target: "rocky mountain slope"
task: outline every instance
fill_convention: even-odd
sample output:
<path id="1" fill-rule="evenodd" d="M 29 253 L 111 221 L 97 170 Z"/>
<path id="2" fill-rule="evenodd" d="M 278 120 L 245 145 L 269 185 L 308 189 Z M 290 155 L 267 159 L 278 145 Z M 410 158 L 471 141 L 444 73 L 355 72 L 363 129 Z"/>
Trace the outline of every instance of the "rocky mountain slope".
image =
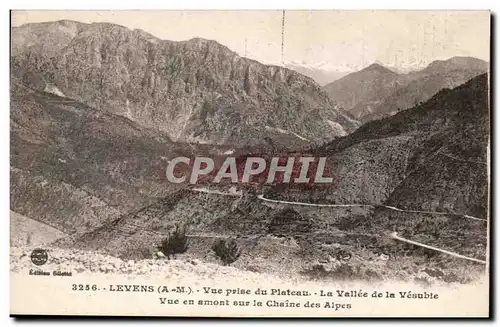
<path id="1" fill-rule="evenodd" d="M 488 219 L 486 150 L 489 138 L 488 75 L 481 75 L 452 90 L 443 90 L 425 103 L 387 118 L 367 123 L 354 133 L 311 151 L 314 155 L 328 156 L 330 170 L 335 174 L 334 184 L 325 187 L 298 189 L 282 186 L 273 190 L 259 189 L 269 198 L 309 203 L 368 204 L 372 206 L 332 207 L 316 207 L 267 203 L 251 192 L 238 196 L 181 190 L 137 211 L 126 214 L 91 231 L 62 240 L 56 244 L 63 247 L 105 251 L 120 258 L 137 259 L 150 257 L 155 247 L 178 224 L 186 225 L 190 242 L 188 254 L 202 260 L 211 260 L 210 247 L 216 238 L 237 238 L 246 258 L 236 263 L 243 268 L 264 272 L 279 266 L 290 272 L 332 278 L 347 275 L 376 281 L 395 272 L 412 276 L 422 269 L 441 280 L 466 282 L 472 279 L 464 271 L 480 272 L 483 266 L 390 239 L 390 233 L 397 231 L 403 237 L 482 260 L 486 259 L 487 230 L 486 221 L 468 218 L 463 215 Z M 258 268 L 248 258 L 262 258 L 262 265 Z M 278 243 L 269 242 L 270 235 L 279 239 Z M 408 212 L 403 210 L 420 210 L 428 213 Z"/>
<path id="2" fill-rule="evenodd" d="M 377 64 L 372 65 L 356 73 L 351 74 L 341 79 L 323 87 L 333 100 L 338 102 L 343 108 L 352 113 L 355 117 L 364 121 L 368 121 L 394 114 L 401 110 L 413 107 L 429 99 L 442 89 L 446 88 L 450 89 L 462 84 L 472 78 L 488 71 L 488 64 L 480 59 L 469 57 L 454 57 L 448 60 L 431 62 L 425 69 L 404 74 L 398 74 Z"/>
<path id="3" fill-rule="evenodd" d="M 68 233 L 95 228 L 105 221 L 114 219 L 121 214 L 144 206 L 158 197 L 163 197 L 172 191 L 172 184 L 166 184 L 164 174 L 169 158 L 180 155 L 191 156 L 193 152 L 204 153 L 200 149 L 174 143 L 164 134 L 146 129 L 124 117 L 93 109 L 79 102 L 44 92 L 35 91 L 18 83 L 14 80 L 11 85 L 10 176 L 11 210 Z"/>
<path id="4" fill-rule="evenodd" d="M 482 272 L 482 266 L 442 254 L 395 241 L 388 237 L 389 228 L 395 228 L 406 237 L 408 229 L 424 234 L 410 237 L 453 251 L 484 259 L 485 242 L 485 230 L 481 223 L 450 217 L 443 217 L 437 220 L 431 215 L 422 218 L 436 223 L 423 224 L 421 215 L 411 217 L 403 214 L 396 220 L 389 220 L 393 226 L 387 225 L 387 216 L 380 211 L 364 210 L 357 208 L 312 208 L 296 206 L 292 208 L 281 205 L 267 205 L 250 196 L 240 198 L 215 194 L 192 193 L 176 194 L 138 212 L 128 215 L 93 231 L 57 242 L 54 247 L 102 252 L 127 260 L 141 260 L 154 257 L 157 245 L 166 238 L 175 224 L 187 224 L 188 250 L 177 257 L 188 257 L 211 263 L 219 263 L 211 248 L 217 239 L 235 239 L 243 255 L 232 265 L 243 270 L 293 277 L 301 276 L 321 280 L 366 280 L 372 282 L 387 279 L 404 279 L 427 283 L 429 278 L 448 283 L 467 283 L 475 280 Z M 440 227 L 439 233 L 446 236 L 445 241 L 433 238 L 436 224 Z M 430 228 L 426 231 L 422 226 Z"/>
<path id="5" fill-rule="evenodd" d="M 443 90 L 424 103 L 390 117 L 367 123 L 350 135 L 337 140 L 316 150 L 315 155 L 329 155 L 331 172 L 337 177 L 330 189 L 309 195 L 318 200 L 327 199 L 334 202 L 363 203 L 383 203 L 402 208 L 406 208 L 465 213 L 486 217 L 488 188 L 487 167 L 487 147 L 489 143 L 489 101 L 488 76 L 483 74 L 452 90 Z"/>
<path id="6" fill-rule="evenodd" d="M 328 156 L 328 170 L 334 178 L 333 184 L 319 187 L 297 188 L 281 185 L 278 192 L 266 192 L 269 197 L 280 197 L 285 200 L 319 203 L 356 204 L 385 204 L 406 209 L 449 212 L 486 217 L 487 205 L 487 165 L 486 151 L 489 133 L 488 86 L 487 75 L 482 75 L 453 90 L 444 90 L 423 104 L 390 117 L 365 124 L 354 133 L 321 147 L 308 151 L 314 156 Z M 171 151 L 172 144 L 164 143 L 162 150 L 154 150 L 158 146 L 152 141 L 146 148 L 137 146 L 136 152 L 120 151 L 121 160 L 138 160 L 127 166 L 118 161 L 100 162 L 101 169 L 89 170 L 86 187 L 107 202 L 124 209 L 132 209 L 125 200 L 146 197 L 161 196 L 147 179 L 156 175 L 147 169 L 153 169 L 144 156 L 143 151 L 153 160 L 157 156 L 164 156 L 166 151 Z M 46 164 L 52 160 L 54 179 L 73 185 L 82 185 L 74 180 L 78 175 L 70 169 L 72 158 L 62 152 L 54 152 L 51 156 L 60 155 L 65 164 L 54 158 L 33 161 L 39 163 L 30 168 L 29 174 L 48 175 L 41 170 L 51 166 Z M 23 148 L 26 157 L 13 151 L 12 164 L 15 168 L 13 194 L 19 186 L 30 184 L 19 182 L 17 174 L 24 173 L 39 152 L 28 152 Z M 200 203 L 200 208 L 206 208 L 209 195 L 194 196 L 188 190 L 165 201 L 179 197 L 190 203 L 189 210 L 183 209 L 179 212 L 182 221 L 188 220 L 186 214 L 194 208 L 194 203 Z M 36 206 L 39 211 L 23 209 L 23 205 L 29 207 L 31 202 L 22 196 L 28 193 L 25 186 L 12 198 L 17 211 L 31 217 L 34 212 L 45 212 Z M 201 219 L 206 214 L 205 209 L 193 215 L 193 219 L 199 219 L 208 225 L 213 214 L 223 220 L 224 213 L 233 206 L 233 199 L 212 210 L 209 217 Z M 255 204 L 255 214 L 250 215 L 252 219 L 244 218 L 245 226 L 255 220 L 266 220 L 274 215 L 262 209 L 260 204 Z M 113 176 L 122 183 L 110 188 L 115 182 L 105 175 L 114 163 L 120 169 L 137 169 L 129 171 L 115 172 Z M 79 169 L 91 169 L 91 164 L 82 165 L 86 152 L 79 153 L 73 150 L 70 155 L 82 158 Z M 147 192 L 129 190 L 129 184 L 149 187 Z M 17 129 L 13 129 L 12 143 L 20 142 Z M 166 185 L 151 183 L 162 191 L 166 192 Z M 235 213 L 227 212 L 229 227 Z M 133 181 L 122 180 L 132 173 L 136 176 Z M 175 219 L 167 218 L 165 232 Z M 257 222 L 255 232 L 266 227 Z M 92 133 L 82 133 L 87 137 L 93 142 Z M 112 160 L 113 156 L 104 156 L 99 160 Z M 96 240 L 106 240 L 101 234 Z M 247 208 L 242 211 L 247 213 L 253 211 Z M 66 147 L 75 140 L 68 140 Z M 227 226 L 218 222 L 215 226 Z M 120 131 L 122 136 L 124 130 L 121 125 Z M 136 207 L 142 211 L 147 207 Z M 78 116 L 68 109 L 71 115 Z M 97 159 L 89 158 L 90 163 Z M 57 151 L 69 151 L 63 148 Z M 144 142 L 141 137 L 137 142 Z M 104 219 L 109 222 L 117 220 Z M 161 211 L 166 213 L 171 209 Z"/>
<path id="7" fill-rule="evenodd" d="M 226 47 L 214 41 L 197 38 L 179 42 L 161 40 L 141 30 L 130 30 L 122 26 L 104 23 L 85 24 L 71 21 L 60 21 L 47 23 L 23 25 L 12 29 L 12 75 L 31 88 L 65 96 L 102 111 L 126 117 L 143 126 L 165 132 L 175 141 L 239 145 L 256 144 L 280 130 L 290 142 L 305 139 L 312 142 L 323 142 L 351 131 L 358 126 L 356 122 L 343 114 L 313 80 L 289 69 L 273 66 L 267 66 L 239 56 Z"/>
<path id="8" fill-rule="evenodd" d="M 366 123 L 352 133 L 319 146 L 314 145 L 345 133 L 345 126 L 356 126 L 354 119 L 339 111 L 317 85 L 308 78 L 282 68 L 265 66 L 237 56 L 216 42 L 197 39 L 183 42 L 162 41 L 146 33 L 108 24 L 83 24 L 64 21 L 24 26 L 13 30 L 11 97 L 11 210 L 70 235 L 56 242 L 56 246 L 105 252 L 124 259 L 149 259 L 154 248 L 178 223 L 187 225 L 190 242 L 188 255 L 203 260 L 214 260 L 210 249 L 215 239 L 234 237 L 245 251 L 236 264 L 243 269 L 273 273 L 279 268 L 293 274 L 377 280 L 398 275 L 415 277 L 424 267 L 443 280 L 469 282 L 468 269 L 481 270 L 482 266 L 474 264 L 466 269 L 459 259 L 420 250 L 387 237 L 389 231 L 482 259 L 486 242 L 484 221 L 462 219 L 464 214 L 487 219 L 488 208 L 487 147 L 489 140 L 488 76 L 484 73 L 453 89 L 443 89 L 426 101 L 392 116 Z M 165 182 L 165 169 L 171 157 L 203 155 L 222 158 L 229 153 L 244 158 L 252 153 L 328 156 L 327 170 L 334 180 L 332 185 L 298 188 L 281 185 L 275 188 L 258 186 L 240 196 L 198 192 Z M 378 105 L 376 93 L 399 87 L 399 75 L 375 64 L 362 72 L 373 81 L 368 88 L 359 83 L 356 92 L 369 98 L 370 105 Z M 256 196 L 262 192 L 269 198 L 312 203 L 367 204 L 372 206 L 322 208 L 293 206 L 269 203 Z M 404 209 L 449 213 L 444 215 L 396 212 L 380 205 Z M 226 143 L 218 146 L 177 142 L 184 141 Z M 290 144 L 303 150 L 289 152 Z M 347 102 L 359 99 L 346 97 Z"/>

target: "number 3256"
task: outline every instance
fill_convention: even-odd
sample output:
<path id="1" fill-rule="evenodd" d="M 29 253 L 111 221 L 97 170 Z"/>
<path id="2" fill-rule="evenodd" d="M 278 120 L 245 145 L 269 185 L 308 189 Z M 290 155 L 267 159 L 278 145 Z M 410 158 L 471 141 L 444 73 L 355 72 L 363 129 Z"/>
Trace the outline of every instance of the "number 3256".
<path id="1" fill-rule="evenodd" d="M 72 284 L 72 290 L 75 291 L 97 291 L 98 289 L 97 285 L 93 284 L 92 285 L 88 284 Z"/>

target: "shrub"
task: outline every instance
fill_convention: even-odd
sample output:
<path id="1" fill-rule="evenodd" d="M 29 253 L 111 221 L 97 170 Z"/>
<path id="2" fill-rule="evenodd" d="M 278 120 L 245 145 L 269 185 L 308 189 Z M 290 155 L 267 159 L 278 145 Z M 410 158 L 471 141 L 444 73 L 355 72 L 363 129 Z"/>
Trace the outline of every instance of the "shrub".
<path id="1" fill-rule="evenodd" d="M 187 239 L 185 228 L 180 228 L 177 224 L 175 231 L 163 240 L 159 248 L 159 249 L 169 260 L 171 256 L 174 257 L 178 253 L 183 253 L 187 251 L 188 247 L 188 237 Z"/>
<path id="2" fill-rule="evenodd" d="M 229 265 L 234 262 L 238 259 L 241 253 L 236 241 L 233 239 L 227 242 L 225 239 L 221 239 L 214 242 L 212 249 L 219 258 L 220 258 L 224 265 Z"/>

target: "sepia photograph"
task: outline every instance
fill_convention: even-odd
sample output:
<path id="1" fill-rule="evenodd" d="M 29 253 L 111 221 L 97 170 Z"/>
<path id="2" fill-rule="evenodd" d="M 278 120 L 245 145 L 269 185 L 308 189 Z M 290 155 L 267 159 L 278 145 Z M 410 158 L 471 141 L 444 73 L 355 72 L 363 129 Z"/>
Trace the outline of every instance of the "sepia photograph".
<path id="1" fill-rule="evenodd" d="M 10 17 L 10 315 L 40 315 L 244 317 L 489 317 L 490 288 L 490 46 L 491 12 L 486 10 L 77 10 L 11 10 Z"/>

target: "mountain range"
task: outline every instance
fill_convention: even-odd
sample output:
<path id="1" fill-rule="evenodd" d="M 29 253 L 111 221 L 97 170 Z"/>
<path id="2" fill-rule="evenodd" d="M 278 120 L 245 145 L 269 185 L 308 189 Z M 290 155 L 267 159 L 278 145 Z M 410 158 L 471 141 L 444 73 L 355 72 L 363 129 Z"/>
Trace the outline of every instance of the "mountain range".
<path id="1" fill-rule="evenodd" d="M 22 25 L 12 29 L 10 129 L 10 203 L 12 211 L 72 235 L 56 245 L 83 249 L 102 250 L 123 258 L 142 259 L 149 256 L 153 246 L 164 239 L 177 223 L 186 224 L 191 236 L 190 250 L 203 259 L 209 254 L 214 235 L 246 238 L 245 254 L 239 262 L 255 263 L 254 259 L 274 257 L 281 270 L 301 268 L 324 256 L 323 251 L 337 251 L 340 247 L 361 256 L 369 248 L 370 258 L 379 256 L 382 250 L 398 256 L 393 271 L 401 271 L 408 254 L 420 258 L 428 254 L 388 243 L 383 233 L 398 231 L 405 237 L 427 237 L 429 242 L 444 240 L 449 250 L 484 253 L 486 230 L 479 220 L 488 218 L 489 81 L 484 62 L 472 58 L 457 58 L 435 62 L 419 71 L 402 75 L 376 63 L 322 88 L 310 78 L 285 68 L 265 65 L 239 56 L 217 42 L 201 39 L 176 42 L 161 40 L 145 32 L 111 24 L 86 24 L 68 21 Z M 223 196 L 216 185 L 214 194 L 186 189 L 186 185 L 166 183 L 165 170 L 170 159 L 177 156 L 200 156 L 223 157 L 228 154 L 244 157 L 258 152 L 276 155 L 304 155 L 327 158 L 327 170 L 333 178 L 332 184 L 294 188 L 283 185 L 259 186 L 241 196 Z M 271 199 L 319 204 L 340 204 L 349 206 L 336 208 L 285 208 L 263 202 L 257 193 Z M 294 241 L 295 245 L 268 249 L 264 239 L 269 235 Z M 416 258 L 407 269 L 413 274 L 422 262 Z M 411 214 L 408 210 L 442 213 L 439 218 L 432 214 Z M 462 219 L 464 214 L 479 217 L 473 221 Z M 441 233 L 442 238 L 432 237 L 433 233 Z M 355 117 L 367 121 L 362 125 Z"/>
<path id="2" fill-rule="evenodd" d="M 334 64 L 327 61 L 310 63 L 297 61 L 292 61 L 285 63 L 285 67 L 296 71 L 315 80 L 319 84 L 322 86 L 329 84 L 347 75 L 363 69 L 360 65 L 340 64 Z M 421 63 L 417 62 L 411 64 L 401 65 L 388 64 L 377 61 L 374 63 L 385 67 L 399 74 L 405 74 L 422 69 L 426 67 Z"/>
<path id="3" fill-rule="evenodd" d="M 161 40 L 141 30 L 131 30 L 122 26 L 106 23 L 87 24 L 71 21 L 59 21 L 44 23 L 28 24 L 12 28 L 11 65 L 11 76 L 30 88 L 36 90 L 43 90 L 81 102 L 95 109 L 123 116 L 146 127 L 165 132 L 174 141 L 197 143 L 248 145 L 263 143 L 266 137 L 273 138 L 277 133 L 289 145 L 309 143 L 321 143 L 349 133 L 360 125 L 348 114 L 344 114 L 313 80 L 291 70 L 276 66 L 266 66 L 256 61 L 241 57 L 226 47 L 214 41 L 197 38 L 178 42 Z"/>
<path id="4" fill-rule="evenodd" d="M 426 101 L 443 88 L 453 88 L 464 83 L 473 77 L 488 72 L 488 63 L 479 59 L 470 57 L 454 57 L 450 59 L 433 62 L 423 69 L 404 74 L 398 73 L 377 63 L 369 66 L 357 72 L 348 75 L 324 86 L 323 89 L 333 100 L 359 120 L 368 121 L 384 117 L 415 106 L 422 102 Z"/>

